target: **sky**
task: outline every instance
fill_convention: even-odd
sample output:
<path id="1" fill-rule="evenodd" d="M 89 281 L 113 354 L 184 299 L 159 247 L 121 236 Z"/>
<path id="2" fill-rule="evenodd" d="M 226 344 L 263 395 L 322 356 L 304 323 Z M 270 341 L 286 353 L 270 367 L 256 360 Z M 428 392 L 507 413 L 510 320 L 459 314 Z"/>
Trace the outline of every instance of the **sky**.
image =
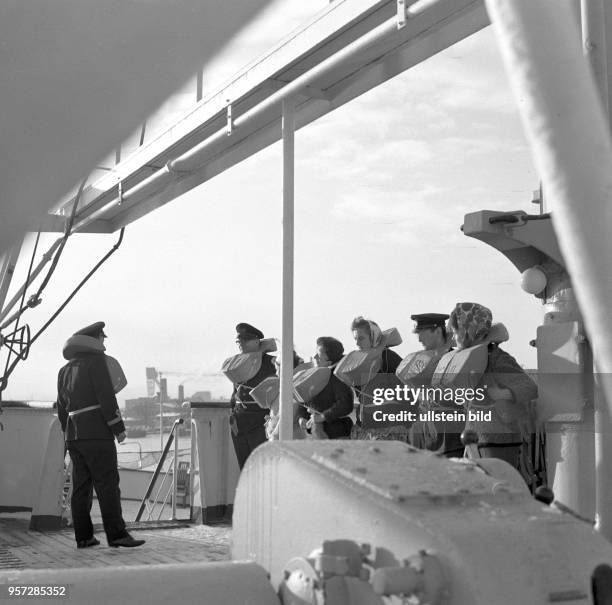
<path id="1" fill-rule="evenodd" d="M 491 29 L 487 28 L 376 88 L 296 133 L 295 180 L 295 349 L 306 360 L 314 353 L 316 337 L 324 335 L 339 337 L 347 351 L 354 348 L 349 327 L 353 316 L 363 315 L 378 322 L 382 328 L 397 327 L 405 340 L 396 350 L 403 356 L 420 348 L 409 315 L 426 312 L 449 312 L 458 301 L 477 301 L 489 307 L 511 334 L 505 347 L 524 367 L 536 367 L 535 349 L 529 346 L 543 315 L 541 302 L 520 289 L 518 271 L 501 253 L 459 231 L 465 214 L 485 209 L 538 211 L 530 200 L 539 183 Z M 274 145 L 125 228 L 124 242 L 33 346 L 29 356 L 12 375 L 3 399 L 54 400 L 62 345 L 74 331 L 99 319 L 107 323 L 107 353 L 120 360 L 129 383 L 117 399 L 146 396 L 145 366 L 153 366 L 167 374 L 171 397 L 183 381 L 186 393 L 209 389 L 216 397 L 230 394 L 231 383 L 218 374 L 223 359 L 236 353 L 234 324 L 245 321 L 254 324 L 270 338 L 281 335 L 282 164 L 280 143 Z M 327 1 L 276 1 L 204 69 L 205 95 L 326 5 Z M 35 333 L 82 278 L 113 245 L 118 235 L 78 234 L 70 238 L 40 306 L 25 313 L 24 319 Z M 149 121 L 148 136 L 167 125 L 196 101 L 193 79 Z M 25 244 L 10 292 L 23 283 L 32 246 L 32 235 Z M 38 257 L 58 235 L 42 235 Z M 127 155 L 134 137 L 123 148 Z"/>

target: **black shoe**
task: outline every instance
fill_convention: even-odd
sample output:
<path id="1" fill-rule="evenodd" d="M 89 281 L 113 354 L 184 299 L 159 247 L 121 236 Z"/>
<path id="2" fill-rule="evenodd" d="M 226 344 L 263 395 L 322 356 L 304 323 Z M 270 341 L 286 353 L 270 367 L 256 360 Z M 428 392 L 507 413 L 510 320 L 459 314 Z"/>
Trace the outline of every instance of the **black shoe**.
<path id="1" fill-rule="evenodd" d="M 137 547 L 143 545 L 145 542 L 145 540 L 139 539 L 140 540 L 134 539 L 131 535 L 127 534 L 124 536 L 116 539 L 109 542 L 109 546 L 114 547 Z"/>
<path id="2" fill-rule="evenodd" d="M 82 540 L 77 542 L 77 548 L 81 549 L 82 548 L 86 548 L 99 545 L 100 544 L 99 540 L 94 537 L 92 537 L 86 540 Z"/>

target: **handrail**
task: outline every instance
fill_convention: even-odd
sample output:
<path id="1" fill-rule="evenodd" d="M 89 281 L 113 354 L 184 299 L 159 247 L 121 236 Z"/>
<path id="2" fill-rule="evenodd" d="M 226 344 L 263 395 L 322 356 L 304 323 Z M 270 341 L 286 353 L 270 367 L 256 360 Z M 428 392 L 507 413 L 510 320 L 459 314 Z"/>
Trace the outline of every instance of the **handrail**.
<path id="1" fill-rule="evenodd" d="M 179 417 L 174 423 L 160 459 L 142 501 L 138 512 L 135 521 L 140 521 L 148 500 L 156 483 L 171 446 L 175 438 L 175 431 L 178 435 L 178 426 L 184 423 L 184 419 Z M 176 475 L 173 480 L 176 481 Z M 159 491 L 161 491 L 161 485 Z"/>

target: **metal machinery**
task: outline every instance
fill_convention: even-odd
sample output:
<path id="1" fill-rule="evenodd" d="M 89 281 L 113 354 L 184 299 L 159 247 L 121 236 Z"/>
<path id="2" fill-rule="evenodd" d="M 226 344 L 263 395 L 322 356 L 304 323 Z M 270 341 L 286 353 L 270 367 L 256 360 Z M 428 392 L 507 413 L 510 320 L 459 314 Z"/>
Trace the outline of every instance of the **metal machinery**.
<path id="1" fill-rule="evenodd" d="M 540 369 L 558 375 L 542 382 L 543 419 L 558 428 L 548 445 L 558 499 L 585 517 L 597 516 L 599 532 L 573 514 L 533 499 L 516 472 L 503 462 L 489 459 L 450 460 L 394 442 L 282 442 L 264 445 L 250 457 L 239 482 L 234 509 L 234 558 L 256 562 L 102 570 L 18 571 L 0 574 L 2 581 L 71 583 L 74 597 L 87 594 L 87 603 L 106 601 L 163 603 L 180 594 L 181 603 L 266 603 L 334 605 L 429 604 L 467 605 L 563 603 L 600 605 L 612 602 L 610 523 L 609 420 L 610 384 L 590 384 L 592 362 L 603 371 L 612 372 L 612 340 L 609 336 L 612 285 L 605 264 L 611 258 L 609 194 L 612 147 L 592 78 L 577 57 L 574 2 L 491 0 L 486 3 L 496 25 L 515 87 L 527 99 L 525 115 L 546 198 L 550 199 L 558 243 L 547 215 L 529 217 L 521 212 L 467 215 L 463 231 L 498 248 L 522 271 L 538 270 L 546 277 L 543 288 L 533 292 L 545 301 L 545 317 L 536 339 Z M 482 1 L 337 2 L 345 27 L 324 20 L 305 42 L 296 38 L 287 46 L 284 71 L 268 57 L 227 88 L 234 94 L 220 95 L 197 109 L 209 118 L 195 127 L 188 120 L 161 141 L 163 148 L 147 147 L 117 169 L 117 179 L 126 186 L 91 187 L 74 223 L 77 230 L 114 231 L 278 139 L 282 131 L 284 151 L 283 343 L 292 343 L 293 131 L 488 23 Z M 289 418 L 291 347 L 282 350 L 281 438 Z M 600 48 L 597 12 L 604 2 L 583 1 L 588 50 Z M 569 118 L 551 100 L 572 101 L 561 108 L 577 112 L 578 128 L 568 129 Z M 600 163 L 588 174 L 581 154 L 592 153 Z M 600 53 L 591 52 L 597 77 L 602 75 Z M 574 74 L 579 85 L 568 87 L 562 70 Z M 570 207 L 584 196 L 580 209 Z M 592 344 L 594 363 L 585 335 Z"/>
<path id="2" fill-rule="evenodd" d="M 282 604 L 373 605 L 400 603 L 475 605 L 530 603 L 606 603 L 592 600 L 591 578 L 598 565 L 612 561 L 612 546 L 588 524 L 532 498 L 519 474 L 503 461 L 491 459 L 449 459 L 396 442 L 293 442 L 264 445 L 249 459 L 239 483 L 234 510 L 233 558 L 254 560 L 270 572 L 272 585 L 279 587 Z"/>
<path id="3" fill-rule="evenodd" d="M 331 441 L 323 442 L 273 442 L 260 447 L 248 460 L 239 483 L 234 509 L 233 562 L 120 568 L 12 571 L 0 573 L 0 583 L 69 584 L 73 602 L 92 604 L 113 602 L 162 604 L 179 600 L 187 605 L 245 605 L 501 605 L 558 603 L 603 605 L 610 602 L 612 546 L 587 523 L 532 498 L 519 474 L 503 461 L 491 459 L 449 459 L 396 442 Z"/>

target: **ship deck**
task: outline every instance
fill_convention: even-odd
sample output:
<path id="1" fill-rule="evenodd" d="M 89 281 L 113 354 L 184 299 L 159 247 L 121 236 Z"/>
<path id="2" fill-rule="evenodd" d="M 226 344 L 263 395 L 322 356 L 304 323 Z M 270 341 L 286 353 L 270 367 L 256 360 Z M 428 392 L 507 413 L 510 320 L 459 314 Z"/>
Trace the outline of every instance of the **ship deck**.
<path id="1" fill-rule="evenodd" d="M 227 519 L 213 525 L 195 525 L 186 520 L 143 523 L 130 522 L 126 519 L 135 518 L 134 503 L 129 504 L 124 501 L 123 506 L 128 529 L 134 536 L 147 540 L 141 548 L 112 548 L 107 546 L 99 515 L 95 504 L 92 513 L 96 535 L 101 542 L 99 546 L 77 550 L 72 528 L 42 532 L 29 530 L 29 514 L 0 514 L 0 570 L 83 568 L 132 565 L 139 565 L 225 561 L 230 559 L 231 522 Z"/>

